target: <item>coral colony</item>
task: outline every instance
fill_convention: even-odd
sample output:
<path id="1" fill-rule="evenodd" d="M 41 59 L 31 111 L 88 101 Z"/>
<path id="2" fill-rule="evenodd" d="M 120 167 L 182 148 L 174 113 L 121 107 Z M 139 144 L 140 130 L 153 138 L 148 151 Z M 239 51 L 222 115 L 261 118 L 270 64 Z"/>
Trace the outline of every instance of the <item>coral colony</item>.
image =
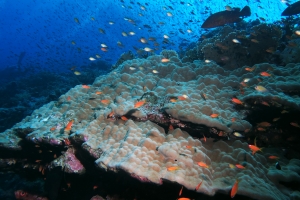
<path id="1" fill-rule="evenodd" d="M 212 61 L 208 63 L 204 61 L 182 62 L 175 51 L 164 51 L 159 55 L 154 55 L 144 59 L 133 59 L 124 62 L 106 76 L 98 77 L 92 85 L 78 85 L 63 95 L 55 102 L 51 102 L 36 110 L 29 116 L 1 134 L 1 146 L 11 150 L 21 150 L 19 142 L 22 138 L 32 141 L 35 145 L 48 144 L 52 146 L 67 146 L 68 150 L 47 165 L 47 171 L 56 166 L 65 167 L 67 173 L 85 173 L 84 167 L 75 156 L 76 148 L 83 149 L 90 154 L 99 168 L 115 171 L 124 171 L 140 181 L 161 184 L 166 180 L 178 183 L 189 190 L 195 190 L 198 183 L 203 182 L 196 192 L 212 195 L 219 191 L 230 192 L 234 184 L 238 184 L 237 194 L 257 199 L 287 199 L 297 194 L 280 184 L 281 181 L 290 182 L 299 180 L 300 160 L 296 159 L 287 160 L 276 151 L 256 149 L 261 144 L 260 137 L 249 137 L 248 142 L 238 140 L 256 134 L 258 130 L 271 128 L 269 122 L 264 122 L 254 127 L 246 120 L 248 110 L 258 105 L 265 108 L 273 107 L 282 109 L 277 118 L 284 118 L 288 113 L 299 109 L 300 97 L 287 94 L 287 85 L 297 87 L 300 73 L 300 64 L 289 64 L 283 67 L 265 63 L 242 67 L 229 72 Z M 272 159 L 267 157 L 274 154 L 280 158 L 281 170 L 277 169 Z M 274 133 L 271 144 L 279 142 L 284 136 Z M 261 72 L 270 72 L 272 76 L 262 77 Z M 161 62 L 167 56 L 168 62 Z M 259 90 L 260 86 L 267 90 Z M 191 135 L 187 132 L 192 129 Z"/>

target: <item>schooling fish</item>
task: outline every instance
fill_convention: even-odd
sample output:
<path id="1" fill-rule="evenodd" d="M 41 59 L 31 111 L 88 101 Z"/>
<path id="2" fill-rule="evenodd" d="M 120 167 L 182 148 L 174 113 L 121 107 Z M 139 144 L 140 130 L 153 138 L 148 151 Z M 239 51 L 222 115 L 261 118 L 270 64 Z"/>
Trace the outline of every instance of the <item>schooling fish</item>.
<path id="1" fill-rule="evenodd" d="M 239 17 L 247 17 L 251 15 L 251 11 L 249 6 L 245 6 L 240 12 L 240 8 L 234 8 L 230 11 L 227 10 L 215 13 L 208 17 L 202 25 L 201 28 L 212 28 L 224 25 L 230 23 L 234 23 L 238 22 L 242 20 L 243 19 Z"/>
<path id="2" fill-rule="evenodd" d="M 300 1 L 298 1 L 290 5 L 282 12 L 281 16 L 288 16 L 295 15 L 300 13 Z"/>

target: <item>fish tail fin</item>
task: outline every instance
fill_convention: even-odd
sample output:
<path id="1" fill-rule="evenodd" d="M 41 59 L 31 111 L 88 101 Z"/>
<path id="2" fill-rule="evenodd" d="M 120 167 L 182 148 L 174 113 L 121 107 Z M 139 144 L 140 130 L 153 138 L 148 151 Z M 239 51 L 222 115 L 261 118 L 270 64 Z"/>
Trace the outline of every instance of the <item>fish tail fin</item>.
<path id="1" fill-rule="evenodd" d="M 251 11 L 249 6 L 246 6 L 241 10 L 240 15 L 243 16 L 247 17 L 251 15 Z"/>

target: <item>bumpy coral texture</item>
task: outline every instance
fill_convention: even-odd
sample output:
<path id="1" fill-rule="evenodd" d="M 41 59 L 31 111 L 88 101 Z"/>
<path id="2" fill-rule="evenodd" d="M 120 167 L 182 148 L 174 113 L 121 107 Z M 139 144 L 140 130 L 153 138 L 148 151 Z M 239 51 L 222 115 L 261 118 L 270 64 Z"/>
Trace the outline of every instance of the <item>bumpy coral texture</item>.
<path id="1" fill-rule="evenodd" d="M 263 62 L 268 62 L 272 60 L 273 54 L 279 45 L 279 42 L 282 36 L 282 32 L 280 28 L 275 25 L 260 24 L 253 27 L 249 30 L 235 30 L 228 26 L 223 27 L 216 31 L 213 37 L 207 38 L 200 42 L 198 42 L 195 48 L 187 52 L 185 57 L 182 59 L 186 62 L 192 62 L 195 57 L 198 59 L 206 59 L 214 61 L 219 64 L 228 69 L 233 69 L 247 65 L 252 65 Z M 248 36 L 249 31 L 252 33 Z"/>
<path id="2" fill-rule="evenodd" d="M 217 128 L 231 134 L 235 130 L 245 130 L 251 128 L 251 124 L 243 119 L 246 113 L 237 109 L 231 101 L 233 95 L 244 102 L 254 98 L 268 98 L 278 104 L 299 110 L 300 98 L 284 92 L 291 87 L 299 88 L 299 72 L 300 65 L 291 64 L 287 67 L 280 67 L 266 63 L 253 66 L 252 72 L 246 71 L 244 67 L 231 71 L 227 71 L 212 62 L 208 64 L 198 60 L 193 63 L 182 63 L 176 54 L 168 53 L 170 61 L 166 63 L 161 63 L 162 55 L 151 56 L 147 59 L 137 59 L 126 61 L 108 75 L 97 78 L 91 88 L 84 88 L 80 85 L 61 96 L 58 102 L 52 102 L 34 111 L 32 115 L 26 118 L 12 128 L 1 134 L 2 144 L 8 146 L 15 141 L 14 130 L 18 128 L 23 129 L 29 128 L 33 130 L 25 138 L 36 143 L 44 142 L 53 145 L 62 145 L 64 139 L 69 137 L 84 142 L 82 148 L 86 149 L 96 160 L 97 165 L 108 170 L 123 170 L 131 174 L 134 178 L 159 184 L 165 179 L 177 182 L 192 190 L 203 180 L 203 184 L 198 191 L 210 195 L 214 195 L 216 191 L 222 191 L 229 192 L 236 179 L 240 180 L 238 193 L 258 199 L 289 199 L 289 189 L 280 184 L 282 180 L 293 181 L 299 171 L 299 160 L 282 161 L 282 171 L 276 170 L 273 163 L 268 162 L 265 157 L 259 154 L 252 155 L 246 143 L 238 141 L 231 143 L 219 142 L 213 143 L 210 139 L 204 144 L 192 138 L 189 134 L 178 129 L 173 130 L 166 134 L 163 128 L 149 121 L 143 122 L 137 122 L 146 117 L 149 111 L 143 107 L 158 103 L 158 99 L 170 96 L 177 97 L 186 94 L 188 98 L 174 102 L 169 101 L 162 105 L 164 110 L 173 118 L 188 122 Z M 138 109 L 133 106 L 147 92 L 151 92 L 150 101 Z M 229 164 L 239 164 L 245 164 L 246 170 L 230 169 Z M 109 116 L 123 116 L 129 112 L 135 117 L 131 119 L 117 119 Z M 249 78 L 242 95 L 239 88 L 244 78 Z M 261 78 L 260 72 L 269 71 L 273 76 Z M 263 92 L 254 89 L 258 84 L 266 87 L 267 91 Z M 71 131 L 65 131 L 65 125 L 74 120 Z M 201 168 L 196 162 L 205 162 L 210 168 Z M 177 170 L 168 171 L 167 167 L 178 166 Z M 214 113 L 218 113 L 220 117 L 214 118 L 209 116 Z M 233 117 L 238 119 L 234 122 L 230 121 Z M 77 168 L 69 168 L 75 172 Z"/>

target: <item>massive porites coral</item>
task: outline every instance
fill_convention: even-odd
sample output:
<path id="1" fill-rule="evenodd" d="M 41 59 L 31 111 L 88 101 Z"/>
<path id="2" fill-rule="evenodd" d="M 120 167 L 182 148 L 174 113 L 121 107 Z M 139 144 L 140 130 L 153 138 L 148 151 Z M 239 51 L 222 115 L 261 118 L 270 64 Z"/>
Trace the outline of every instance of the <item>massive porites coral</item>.
<path id="1" fill-rule="evenodd" d="M 253 127 L 245 118 L 248 112 L 246 108 L 252 105 L 245 102 L 260 99 L 282 106 L 287 110 L 299 110 L 300 100 L 299 96 L 287 94 L 284 81 L 293 80 L 294 87 L 299 87 L 299 83 L 295 81 L 299 75 L 299 65 L 295 64 L 285 68 L 265 63 L 252 66 L 250 72 L 244 67 L 229 72 L 213 62 L 207 63 L 200 61 L 189 63 L 181 62 L 176 53 L 165 52 L 160 55 L 151 56 L 146 59 L 135 59 L 126 61 L 108 75 L 98 77 L 92 85 L 79 85 L 71 89 L 56 102 L 52 102 L 34 111 L 32 115 L 27 117 L 12 128 L 0 134 L 2 147 L 17 149 L 23 148 L 16 130 L 30 130 L 22 135 L 27 140 L 40 145 L 46 143 L 52 146 L 65 146 L 70 148 L 68 144 L 71 140 L 78 151 L 83 149 L 91 155 L 99 168 L 107 170 L 117 171 L 121 170 L 144 182 L 152 182 L 160 185 L 166 180 L 179 183 L 190 190 L 194 190 L 198 184 L 202 182 L 201 187 L 196 191 L 209 195 L 213 195 L 217 192 L 228 193 L 235 181 L 239 180 L 238 194 L 248 196 L 255 199 L 289 199 L 291 195 L 296 195 L 288 185 L 281 182 L 299 182 L 299 160 L 294 159 L 288 160 L 280 155 L 281 170 L 276 169 L 273 161 L 268 159 L 268 154 L 260 153 L 252 154 L 246 142 L 236 141 L 223 141 L 213 142 L 213 139 L 199 140 L 205 134 L 202 130 L 197 131 L 197 137 L 193 138 L 185 128 L 192 125 L 200 125 L 215 130 L 218 135 L 223 132 L 221 136 L 231 137 L 235 131 L 246 132 Z M 75 159 L 76 148 L 64 153 L 65 155 L 51 162 L 64 166 L 63 159 L 72 158 L 68 172 L 77 173 L 82 172 L 84 166 Z M 273 76 L 261 78 L 260 73 L 268 70 L 272 71 Z M 264 86 L 269 91 L 259 91 L 254 88 L 258 86 Z M 241 103 L 237 105 L 232 101 L 232 97 L 240 99 Z M 166 129 L 157 121 L 173 125 Z M 162 62 L 163 55 L 169 55 L 168 62 Z M 239 163 L 242 167 L 231 167 Z M 242 84 L 247 77 L 247 85 Z"/>
<path id="2" fill-rule="evenodd" d="M 273 62 L 275 55 L 274 53 L 279 45 L 282 35 L 282 31 L 279 26 L 271 24 L 262 23 L 258 25 L 254 26 L 250 29 L 243 29 L 237 30 L 231 27 L 227 26 L 220 28 L 216 31 L 214 31 L 213 37 L 208 37 L 202 36 L 206 39 L 199 41 L 194 49 L 188 51 L 182 61 L 186 61 L 190 62 L 194 59 L 203 59 L 212 60 L 224 67 L 228 69 L 233 69 L 247 65 L 253 65 L 257 63 L 268 62 Z"/>

